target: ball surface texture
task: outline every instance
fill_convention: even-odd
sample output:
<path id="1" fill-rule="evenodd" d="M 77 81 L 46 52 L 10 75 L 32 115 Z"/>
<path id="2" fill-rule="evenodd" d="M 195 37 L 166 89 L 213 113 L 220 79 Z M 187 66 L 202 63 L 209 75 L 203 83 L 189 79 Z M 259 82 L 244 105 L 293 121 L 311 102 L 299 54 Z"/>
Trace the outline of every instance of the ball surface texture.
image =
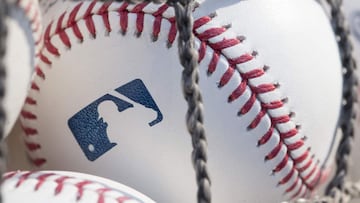
<path id="1" fill-rule="evenodd" d="M 39 54 L 40 59 L 29 95 L 35 102 L 25 104 L 23 111 L 28 113 L 21 117 L 28 154 L 35 166 L 42 169 L 73 170 L 94 174 L 112 179 L 138 189 L 159 202 L 194 202 L 196 198 L 196 181 L 191 159 L 192 144 L 185 123 L 187 107 L 181 88 L 181 73 L 183 69 L 179 62 L 177 46 L 177 34 L 174 9 L 162 4 L 143 3 L 135 5 L 111 2 L 102 3 L 84 1 L 68 7 L 44 27 L 44 46 Z M 319 5 L 312 0 L 292 1 L 281 0 L 225 1 L 202 1 L 193 11 L 195 44 L 199 58 L 199 84 L 203 99 L 204 121 L 208 143 L 208 167 L 212 182 L 212 202 L 279 202 L 287 199 L 311 196 L 327 174 L 334 158 L 331 154 L 337 139 L 336 133 L 342 97 L 342 79 L 338 48 L 328 19 Z"/>

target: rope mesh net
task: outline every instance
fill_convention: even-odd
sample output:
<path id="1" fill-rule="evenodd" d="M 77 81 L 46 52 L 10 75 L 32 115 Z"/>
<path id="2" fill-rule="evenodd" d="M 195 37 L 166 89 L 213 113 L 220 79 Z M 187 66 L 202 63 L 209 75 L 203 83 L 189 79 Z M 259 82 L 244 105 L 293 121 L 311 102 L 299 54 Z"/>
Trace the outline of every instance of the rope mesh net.
<path id="1" fill-rule="evenodd" d="M 353 49 L 350 38 L 350 32 L 342 8 L 343 0 L 324 0 L 329 11 L 330 21 L 336 37 L 340 52 L 343 72 L 343 99 L 341 116 L 339 126 L 341 133 L 341 140 L 336 153 L 335 163 L 335 174 L 326 188 L 324 197 L 316 197 L 312 200 L 300 199 L 293 201 L 299 203 L 309 202 L 326 203 L 338 203 L 349 202 L 351 199 L 360 198 L 360 181 L 354 182 L 347 180 L 349 168 L 349 163 L 352 144 L 355 136 L 355 130 L 357 114 L 357 91 L 358 81 L 356 73 L 356 62 L 353 56 Z M 198 57 L 197 51 L 194 47 L 194 38 L 192 30 L 193 24 L 192 11 L 195 4 L 195 0 L 126 0 L 126 2 L 131 3 L 151 2 L 156 3 L 167 3 L 175 9 L 176 22 L 179 33 L 178 42 L 178 50 L 180 62 L 183 67 L 182 78 L 182 86 L 184 98 L 188 105 L 188 110 L 186 114 L 186 124 L 193 144 L 192 161 L 196 176 L 196 181 L 198 186 L 197 199 L 198 203 L 211 203 L 211 182 L 207 165 L 207 141 L 205 131 L 203 124 L 203 109 L 201 93 L 198 83 L 199 82 Z M 0 103 L 2 105 L 5 91 L 5 70 L 4 57 L 6 50 L 6 42 L 7 28 L 5 22 L 8 12 L 6 0 L 0 0 Z M 0 145 L 0 172 L 2 175 L 5 170 L 5 145 Z M 0 139 L 2 139 L 4 131 L 5 112 L 3 106 L 0 105 Z M 121 3 L 124 0 L 114 0 Z"/>
<path id="2" fill-rule="evenodd" d="M 5 91 L 5 75 L 6 77 L 5 69 L 5 65 L 4 58 L 6 51 L 7 28 L 5 20 L 8 14 L 8 7 L 7 2 L 4 1 L 6 0 L 0 0 L 0 140 L 3 140 L 4 134 L 4 129 L 6 116 L 5 115 L 5 110 L 3 106 L 3 102 Z M 3 142 L 0 146 L 0 172 L 2 175 L 5 171 L 6 167 L 6 162 L 4 154 L 5 154 L 5 147 Z M 0 202 L 2 202 L 2 196 L 0 192 Z"/>

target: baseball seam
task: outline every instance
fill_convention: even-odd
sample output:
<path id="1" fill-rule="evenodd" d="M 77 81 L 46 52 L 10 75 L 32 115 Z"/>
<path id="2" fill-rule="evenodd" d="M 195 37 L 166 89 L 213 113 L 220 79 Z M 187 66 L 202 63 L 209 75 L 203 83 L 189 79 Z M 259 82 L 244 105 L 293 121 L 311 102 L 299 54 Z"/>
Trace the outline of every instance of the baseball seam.
<path id="1" fill-rule="evenodd" d="M 133 198 L 129 195 L 126 195 L 125 193 L 107 186 L 104 184 L 97 182 L 80 178 L 69 176 L 48 172 L 34 171 L 30 172 L 22 171 L 24 172 L 15 171 L 6 173 L 3 178 L 3 184 L 12 179 L 17 179 L 16 183 L 13 186 L 14 189 L 21 189 L 22 185 L 26 185 L 26 189 L 29 190 L 28 186 L 27 181 L 33 185 L 34 192 L 38 192 L 42 187 L 46 183 L 55 183 L 56 185 L 53 192 L 53 196 L 58 196 L 62 194 L 66 187 L 71 186 L 76 188 L 77 192 L 76 197 L 76 201 L 79 201 L 86 197 L 87 192 L 91 192 L 97 194 L 97 203 L 106 203 L 105 199 L 110 199 L 114 200 L 119 203 L 125 203 L 131 200 L 131 201 L 138 200 Z M 46 187 L 47 189 L 50 187 Z"/>
<path id="2" fill-rule="evenodd" d="M 35 46 L 35 56 L 37 56 L 39 52 L 41 47 L 42 29 L 41 16 L 39 8 L 38 1 L 30 0 L 19 0 L 15 3 L 24 11 L 25 15 L 29 20 L 32 31 L 32 35 L 34 40 Z"/>
<path id="3" fill-rule="evenodd" d="M 258 53 L 242 45 L 248 40 L 244 36 L 229 37 L 229 29 L 225 26 L 220 26 L 213 22 L 214 14 L 195 19 L 193 29 L 199 48 L 199 64 L 205 57 L 206 53 L 211 53 L 212 57 L 207 70 L 209 78 L 218 70 L 217 65 L 222 58 L 228 62 L 228 68 L 224 71 L 217 87 L 222 88 L 229 84 L 234 76 L 241 78 L 241 82 L 227 98 L 229 104 L 241 98 L 248 97 L 246 102 L 239 108 L 238 117 L 245 115 L 254 109 L 259 109 L 256 116 L 248 126 L 248 130 L 254 130 L 263 123 L 270 121 L 267 131 L 258 141 L 259 148 L 266 145 L 271 141 L 277 141 L 277 145 L 270 150 L 264 157 L 267 162 L 273 161 L 274 167 L 272 171 L 274 175 L 281 174 L 277 185 L 286 185 L 285 194 L 291 194 L 291 198 L 309 196 L 321 177 L 322 170 L 319 166 L 319 161 L 315 161 L 315 156 L 310 154 L 310 148 L 305 146 L 305 138 L 300 134 L 299 127 L 292 119 L 292 115 L 287 106 L 287 100 L 280 97 L 278 85 L 273 82 L 267 72 L 268 66 L 259 66 L 260 62 L 256 57 Z M 108 34 L 115 29 L 109 21 L 109 13 L 114 12 L 119 15 L 119 29 L 121 34 L 126 35 L 128 26 L 128 14 L 136 15 L 136 36 L 141 38 L 144 27 L 144 16 L 148 15 L 154 18 L 152 26 L 152 38 L 155 42 L 160 32 L 166 32 L 160 28 L 162 20 L 167 20 L 171 25 L 167 34 L 168 48 L 175 41 L 177 33 L 174 16 L 167 5 L 156 5 L 157 9 L 145 9 L 150 3 L 141 3 L 134 6 L 124 3 L 105 2 L 101 4 L 95 2 L 82 2 L 60 16 L 56 22 L 52 22 L 46 27 L 44 35 L 44 46 L 39 54 L 39 63 L 36 68 L 36 76 L 41 80 L 46 80 L 46 76 L 42 68 L 52 66 L 51 58 L 44 53 L 52 55 L 55 59 L 61 57 L 57 47 L 51 42 L 52 36 L 58 36 L 62 44 L 71 50 L 71 43 L 82 43 L 85 39 L 84 35 L 89 34 L 96 40 L 97 25 L 93 20 L 93 16 L 100 16 L 102 20 L 101 29 L 105 28 Z M 46 163 L 46 158 L 37 155 L 41 150 L 41 144 L 35 140 L 38 135 L 37 129 L 29 125 L 23 125 L 28 153 L 32 155 L 34 164 L 39 167 Z M 24 108 L 21 115 L 22 121 L 37 120 L 36 114 Z M 30 96 L 26 100 L 25 106 L 37 106 L 36 99 Z M 30 90 L 36 94 L 40 92 L 40 85 L 34 80 Z M 85 21 L 88 33 L 83 33 L 78 26 L 78 21 Z M 64 30 L 71 30 L 77 39 L 73 42 Z M 231 49 L 236 49 L 237 56 L 229 55 Z"/>

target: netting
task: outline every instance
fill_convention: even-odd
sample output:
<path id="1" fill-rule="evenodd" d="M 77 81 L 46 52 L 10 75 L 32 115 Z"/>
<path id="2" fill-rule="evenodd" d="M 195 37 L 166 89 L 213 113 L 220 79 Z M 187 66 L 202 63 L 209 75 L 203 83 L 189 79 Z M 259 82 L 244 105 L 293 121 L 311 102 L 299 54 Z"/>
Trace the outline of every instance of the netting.
<path id="1" fill-rule="evenodd" d="M 192 12 L 193 8 L 193 1 L 189 0 L 185 0 L 176 2 L 176 1 L 169 3 L 175 8 L 176 22 L 179 34 L 178 45 L 178 49 L 181 64 L 184 68 L 182 75 L 183 94 L 188 106 L 188 110 L 186 116 L 186 121 L 187 127 L 192 139 L 193 148 L 192 157 L 193 164 L 196 174 L 196 180 L 198 187 L 197 198 L 199 203 L 211 202 L 210 184 L 211 185 L 209 174 L 207 167 L 207 144 L 205 130 L 203 124 L 203 109 L 201 93 L 199 86 L 198 53 L 194 46 L 194 38 L 192 30 L 193 26 Z"/>
<path id="2" fill-rule="evenodd" d="M 2 140 L 4 136 L 4 132 L 5 120 L 6 118 L 4 109 L 3 105 L 3 101 L 5 92 L 5 64 L 4 59 L 6 51 L 7 28 L 5 20 L 8 14 L 8 9 L 7 4 L 4 0 L 0 0 L 0 140 Z M 6 168 L 6 162 L 4 154 L 5 152 L 5 147 L 2 143 L 2 145 L 0 145 L 0 172 L 2 175 Z M 0 193 L 0 202 L 2 202 L 2 197 Z"/>
<path id="3" fill-rule="evenodd" d="M 325 192 L 325 197 L 318 197 L 312 202 L 347 202 L 352 199 L 360 197 L 360 183 L 354 183 L 346 180 L 349 168 L 349 162 L 352 143 L 355 135 L 355 125 L 357 113 L 356 111 L 357 99 L 357 88 L 358 82 L 356 72 L 356 62 L 353 56 L 353 49 L 349 38 L 350 32 L 346 24 L 346 19 L 342 11 L 342 0 L 327 0 L 330 10 L 332 27 L 336 36 L 341 58 L 343 73 L 343 96 L 342 109 L 339 127 L 341 129 L 342 137 L 336 155 L 336 171 L 334 176 L 328 185 Z M 201 123 L 197 123 L 198 120 L 193 118 L 199 118 L 200 113 L 196 114 L 194 110 L 195 106 L 202 106 L 201 98 L 197 83 L 198 83 L 197 70 L 197 65 L 193 60 L 197 58 L 196 50 L 194 50 L 192 38 L 192 24 L 187 22 L 192 22 L 191 10 L 187 9 L 193 5 L 195 1 L 187 0 L 179 0 L 175 5 L 173 1 L 168 1 L 169 5 L 174 5 L 176 16 L 178 30 L 185 33 L 180 33 L 179 42 L 179 56 L 185 72 L 195 72 L 195 74 L 183 74 L 183 84 L 193 86 L 193 90 L 198 95 L 199 99 L 194 98 L 187 94 L 187 92 L 184 92 L 189 108 L 187 116 L 187 126 L 193 128 L 188 130 L 192 136 L 194 151 L 198 150 L 200 144 L 194 144 L 194 140 L 200 143 L 198 134 L 193 132 L 204 132 L 201 118 Z M 210 183 L 207 169 L 205 179 L 198 173 L 199 167 L 194 167 L 197 173 L 198 195 L 198 203 L 211 202 L 210 194 Z M 206 138 L 204 133 L 204 144 L 200 146 L 204 155 L 198 156 L 199 162 L 205 160 L 200 168 L 200 170 L 206 170 Z M 204 192 L 204 181 L 209 181 L 208 186 Z M 300 199 L 295 202 L 307 202 L 311 200 Z M 136 3 L 140 1 L 127 1 L 131 3 Z M 189 102 L 189 98 L 193 98 L 192 102 Z M 158 4 L 159 1 L 152 1 Z M 195 115 L 189 116 L 192 112 Z M 199 103 L 193 103 L 194 101 Z"/>
<path id="4" fill-rule="evenodd" d="M 343 98 L 341 119 L 339 126 L 342 133 L 342 137 L 336 155 L 336 171 L 335 175 L 329 184 L 326 190 L 326 195 L 334 198 L 338 202 L 345 202 L 352 198 L 359 197 L 360 190 L 359 189 L 359 184 L 352 184 L 351 182 L 347 182 L 346 178 L 349 170 L 349 162 L 351 149 L 355 133 L 355 129 L 357 114 L 356 110 L 357 100 L 357 89 L 358 81 L 356 73 L 356 62 L 353 56 L 353 49 L 350 38 L 350 32 L 342 8 L 343 0 L 326 0 L 330 8 L 331 25 L 337 38 L 337 42 L 339 47 L 342 64 L 343 74 Z"/>
<path id="5" fill-rule="evenodd" d="M 197 199 L 199 203 L 211 203 L 211 183 L 209 173 L 207 167 L 207 143 L 205 131 L 203 124 L 203 109 L 201 93 L 199 87 L 198 58 L 197 51 L 194 47 L 194 38 L 192 30 L 193 24 L 192 11 L 195 4 L 195 0 L 126 0 L 130 3 L 138 3 L 142 2 L 167 3 L 175 8 L 176 22 L 179 33 L 178 44 L 178 49 L 180 61 L 183 67 L 182 78 L 183 94 L 188 106 L 188 110 L 186 116 L 186 122 L 188 130 L 191 136 L 193 145 L 192 160 L 196 175 L 196 180 L 198 187 Z M 349 37 L 350 33 L 345 17 L 342 11 L 342 0 L 327 0 L 327 4 L 330 14 L 330 19 L 332 27 L 336 36 L 339 47 L 342 64 L 343 74 L 343 97 L 341 117 L 339 125 L 342 135 L 340 143 L 336 153 L 336 172 L 326 188 L 325 197 L 318 197 L 311 201 L 302 199 L 296 200 L 296 202 L 340 202 L 338 203 L 347 202 L 355 198 L 360 198 L 360 182 L 352 182 L 347 180 L 349 168 L 350 153 L 355 133 L 355 129 L 357 114 L 357 88 L 358 82 L 356 72 L 356 63 L 354 58 L 352 45 Z M 5 18 L 7 14 L 7 8 L 5 0 L 0 0 L 0 105 L 2 102 L 5 90 L 4 86 L 5 73 L 4 60 L 7 30 L 5 23 Z M 3 138 L 3 131 L 5 116 L 3 106 L 0 106 L 0 138 Z M 0 151 L 1 173 L 5 170 L 4 146 L 1 146 Z M 123 0 L 115 0 L 120 2 Z"/>

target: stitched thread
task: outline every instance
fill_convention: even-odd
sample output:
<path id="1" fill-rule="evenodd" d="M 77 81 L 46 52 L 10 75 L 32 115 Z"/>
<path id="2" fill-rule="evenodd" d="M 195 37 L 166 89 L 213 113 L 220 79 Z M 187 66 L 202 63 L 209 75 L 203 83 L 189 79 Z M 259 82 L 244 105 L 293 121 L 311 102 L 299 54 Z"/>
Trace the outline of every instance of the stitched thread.
<path id="1" fill-rule="evenodd" d="M 175 12 L 177 29 L 178 29 L 178 37 L 177 44 L 179 61 L 183 68 L 182 71 L 182 90 L 184 98 L 187 103 L 186 124 L 187 130 L 191 137 L 193 149 L 191 155 L 193 168 L 194 168 L 196 176 L 197 190 L 197 202 L 206 203 L 211 203 L 211 181 L 208 168 L 207 137 L 204 126 L 204 113 L 202 97 L 199 84 L 199 79 L 200 75 L 197 50 L 195 47 L 193 28 L 193 20 L 192 13 L 195 5 L 193 0 L 183 0 L 169 3 L 173 8 Z"/>
<path id="2" fill-rule="evenodd" d="M 342 202 L 349 198 L 358 198 L 360 193 L 359 194 L 360 188 L 355 185 L 359 183 L 351 183 L 347 182 L 348 171 L 349 167 L 350 154 L 352 150 L 352 146 L 351 144 L 356 134 L 356 121 L 358 117 L 358 110 L 356 106 L 358 105 L 358 87 L 357 62 L 354 57 L 353 47 L 350 38 L 350 33 L 346 17 L 343 11 L 343 0 L 326 0 L 327 3 L 330 9 L 330 21 L 337 40 L 338 46 L 340 50 L 340 55 L 342 64 L 343 82 L 343 98 L 339 128 L 342 132 L 342 136 L 338 147 L 337 148 L 335 162 L 336 160 L 336 168 L 334 176 L 325 189 L 325 194 L 330 197 L 339 202 Z"/>
<path id="3" fill-rule="evenodd" d="M 3 177 L 3 184 L 6 185 L 6 181 L 13 179 L 18 179 L 14 186 L 14 190 L 20 188 L 29 180 L 33 185 L 33 191 L 37 192 L 42 189 L 44 184 L 47 183 L 52 182 L 56 183 L 56 187 L 54 188 L 53 195 L 57 196 L 61 195 L 64 189 L 69 186 L 75 187 L 77 191 L 76 200 L 79 201 L 86 196 L 85 192 L 90 191 L 98 195 L 97 200 L 98 203 L 105 203 L 106 198 L 114 200 L 119 203 L 124 203 L 127 201 L 134 201 L 138 202 L 140 200 L 132 198 L 130 195 L 116 189 L 111 188 L 102 183 L 84 179 L 55 173 L 38 171 L 38 172 L 33 171 L 31 172 L 22 171 L 22 172 L 17 171 L 6 173 Z M 95 185 L 100 187 L 91 187 Z M 26 188 L 29 190 L 31 188 Z M 28 187 L 28 184 L 25 186 Z M 34 183 L 33 181 L 37 181 Z M 111 193 L 111 195 L 107 194 Z"/>
<path id="4" fill-rule="evenodd" d="M 279 109 L 286 105 L 287 99 L 277 98 L 272 101 L 261 101 L 261 94 L 277 91 L 279 85 L 267 83 L 256 86 L 252 84 L 252 79 L 258 78 L 266 74 L 267 67 L 252 69 L 249 71 L 242 67 L 244 65 L 256 59 L 257 52 L 250 51 L 235 58 L 226 57 L 225 49 L 233 47 L 240 46 L 246 39 L 242 36 L 231 39 L 226 39 L 216 42 L 211 41 L 213 38 L 223 34 L 228 31 L 227 27 L 218 27 L 210 26 L 212 19 L 216 15 L 209 15 L 195 20 L 194 25 L 194 34 L 200 42 L 199 51 L 199 63 L 204 59 L 206 51 L 212 52 L 213 54 L 207 70 L 209 77 L 217 70 L 216 68 L 221 56 L 225 57 L 229 64 L 229 67 L 222 77 L 218 84 L 219 88 L 226 86 L 230 80 L 235 74 L 239 74 L 242 80 L 238 87 L 228 96 L 228 103 L 233 102 L 242 96 L 247 91 L 251 91 L 251 96 L 243 106 L 239 108 L 238 115 L 241 116 L 247 113 L 252 109 L 254 105 L 261 105 L 261 110 L 253 121 L 248 126 L 248 131 L 257 127 L 265 117 L 271 120 L 271 125 L 267 132 L 259 139 L 258 143 L 259 147 L 266 144 L 273 136 L 279 136 L 280 140 L 277 146 L 268 154 L 264 156 L 264 160 L 268 161 L 280 156 L 280 151 L 286 151 L 281 160 L 274 168 L 272 172 L 277 173 L 283 170 L 287 167 L 291 168 L 284 177 L 279 180 L 278 184 L 283 185 L 293 180 L 291 185 L 285 189 L 286 193 L 292 193 L 294 197 L 308 197 L 318 182 L 321 176 L 321 170 L 319 166 L 319 162 L 310 154 L 310 148 L 305 147 L 305 138 L 296 138 L 300 136 L 298 128 L 300 128 L 291 122 L 291 112 L 287 115 L 277 116 L 271 112 Z M 169 17 L 164 15 L 168 8 L 166 5 L 162 5 L 157 10 L 152 13 L 145 13 L 144 8 L 150 3 L 143 3 L 136 5 L 133 9 L 129 8 L 127 3 L 123 3 L 115 10 L 109 10 L 111 2 L 104 4 L 96 11 L 93 10 L 97 2 L 91 2 L 83 15 L 79 16 L 79 10 L 85 3 L 81 2 L 72 9 L 65 20 L 65 12 L 56 22 L 52 22 L 46 29 L 44 37 L 44 49 L 55 56 L 61 56 L 57 49 L 51 42 L 51 37 L 55 35 L 59 36 L 63 44 L 70 49 L 71 47 L 71 41 L 64 30 L 70 29 L 74 34 L 80 43 L 84 41 L 83 35 L 77 25 L 78 20 L 84 20 L 86 24 L 88 32 L 96 39 L 96 26 L 91 18 L 95 15 L 100 15 L 107 32 L 114 31 L 110 26 L 108 16 L 109 12 L 117 12 L 119 15 L 119 27 L 122 34 L 126 34 L 128 25 L 128 14 L 136 14 L 136 36 L 140 37 L 144 26 L 144 15 L 152 15 L 155 19 L 153 26 L 153 39 L 156 40 L 161 26 L 160 20 L 168 20 L 171 25 L 168 35 L 168 45 L 170 46 L 174 41 L 176 37 L 176 28 L 173 16 Z M 23 126 L 27 137 L 33 137 L 37 135 L 37 130 L 28 126 Z M 36 143 L 27 141 L 30 153 L 41 150 L 41 146 Z M 46 77 L 40 66 L 37 66 L 36 71 L 37 76 L 45 81 Z M 45 56 L 41 52 L 39 56 L 41 62 L 51 66 L 51 61 Z M 28 120 L 35 120 L 37 116 L 25 112 L 21 119 Z M 47 162 L 45 158 L 37 158 L 32 161 L 39 167 Z M 26 105 L 36 105 L 36 98 L 28 98 Z M 286 125 L 293 126 L 290 130 L 284 131 L 279 125 Z M 32 91 L 40 91 L 39 85 L 33 82 Z M 203 31 L 198 31 L 205 26 L 209 27 Z M 299 156 L 294 151 L 302 151 Z M 57 26 L 54 32 L 51 26 Z"/>
<path id="5" fill-rule="evenodd" d="M 288 162 L 290 157 L 293 161 L 295 166 L 301 169 L 300 174 L 312 165 L 307 163 L 305 166 L 299 167 L 300 164 L 309 157 L 309 152 L 308 150 L 299 157 L 292 157 L 292 151 L 304 146 L 303 140 L 300 140 L 295 143 L 287 143 L 287 139 L 288 139 L 298 134 L 298 130 L 294 128 L 287 132 L 280 132 L 280 136 L 281 140 L 277 148 L 276 148 L 266 156 L 266 160 L 276 157 L 278 154 L 282 145 L 286 145 L 290 153 L 284 157 L 282 161 L 276 166 L 273 172 L 277 172 L 283 169 Z M 244 89 L 244 86 L 243 82 L 247 84 L 253 92 L 250 98 L 240 110 L 238 114 L 241 115 L 246 114 L 253 106 L 257 98 L 256 98 L 258 94 L 274 91 L 277 87 L 273 84 L 265 84 L 256 87 L 251 85 L 249 81 L 255 76 L 260 76 L 265 73 L 264 70 L 255 69 L 254 72 L 242 72 L 240 68 L 238 68 L 243 81 L 240 85 L 240 89 Z M 255 57 L 251 54 L 246 53 L 234 59 L 228 60 L 230 65 L 220 81 L 219 87 L 226 85 L 234 70 L 236 65 L 248 62 Z M 276 125 L 282 123 L 291 122 L 290 115 L 286 115 L 281 117 L 273 117 L 269 115 L 273 124 L 267 133 L 259 141 L 259 145 L 265 144 L 267 140 L 269 140 L 275 129 L 277 129 Z M 306 186 L 311 191 L 318 181 L 321 175 L 317 165 L 311 169 L 310 173 L 303 177 L 300 175 L 300 179 Z M 203 41 L 219 35 L 227 30 L 223 28 L 213 28 L 215 29 L 210 29 L 201 34 L 194 34 Z M 270 106 L 266 104 L 262 104 L 262 109 L 253 122 L 249 125 L 249 129 L 255 128 L 263 116 L 267 115 L 265 107 L 272 107 L 270 102 Z M 203 19 L 195 21 L 195 30 L 199 27 L 207 22 L 211 21 L 211 17 L 203 17 Z M 294 167 L 289 174 L 279 181 L 280 185 L 288 182 L 296 169 Z M 215 54 L 215 59 L 213 58 L 209 66 L 211 72 L 215 71 L 215 68 L 218 61 L 218 56 Z M 223 50 L 217 50 L 218 46 L 212 46 L 212 42 L 208 42 L 208 46 L 212 48 L 215 52 L 219 53 Z M 317 169 L 318 173 L 312 182 L 308 183 L 307 179 L 311 177 Z M 233 47 L 242 42 L 238 39 L 237 42 L 233 41 L 232 43 Z M 283 106 L 284 104 L 280 101 L 273 101 L 279 106 Z M 222 41 L 225 45 L 222 47 L 227 47 L 228 41 L 226 39 Z M 234 92 L 238 92 L 237 88 Z M 233 93 L 230 98 L 234 95 Z M 242 94 L 236 96 L 238 97 Z"/>
<path id="6" fill-rule="evenodd" d="M 41 46 L 41 41 L 42 39 L 41 34 L 42 30 L 41 17 L 37 1 L 29 0 L 17 0 L 17 5 L 21 8 L 22 8 L 25 14 L 25 15 L 29 20 L 35 45 L 35 55 L 37 55 L 40 50 Z"/>

